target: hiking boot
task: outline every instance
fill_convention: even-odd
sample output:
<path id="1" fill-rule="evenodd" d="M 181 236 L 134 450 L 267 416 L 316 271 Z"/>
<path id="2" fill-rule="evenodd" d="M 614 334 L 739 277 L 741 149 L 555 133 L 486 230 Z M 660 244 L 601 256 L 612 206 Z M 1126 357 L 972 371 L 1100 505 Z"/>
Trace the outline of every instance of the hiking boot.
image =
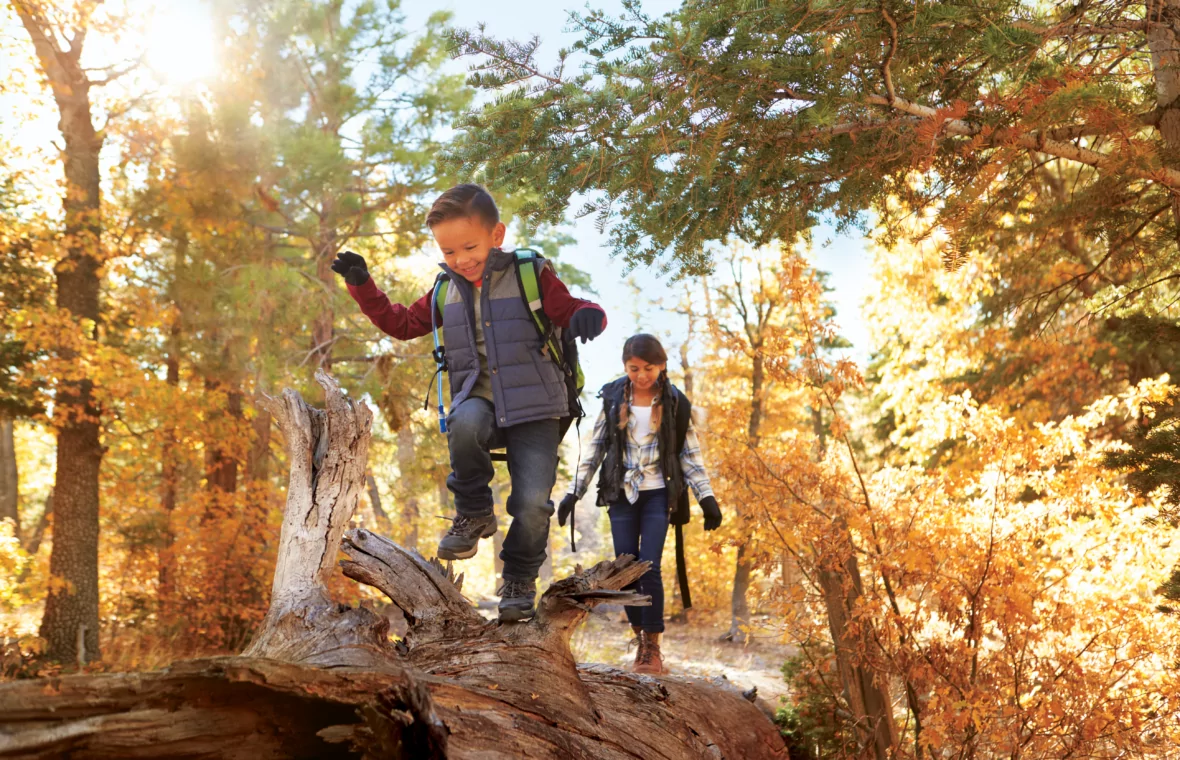
<path id="1" fill-rule="evenodd" d="M 473 517 L 457 515 L 454 519 L 451 527 L 438 545 L 437 554 L 438 559 L 454 560 L 471 558 L 477 553 L 479 539 L 493 536 L 498 528 L 498 522 L 494 513 L 490 513 L 485 516 Z"/>
<path id="2" fill-rule="evenodd" d="M 628 648 L 632 645 L 636 645 L 636 650 L 635 659 L 630 668 L 631 672 L 635 672 L 638 667 L 643 663 L 646 657 L 646 644 L 643 631 L 640 626 L 632 625 L 631 628 L 636 637 L 629 643 Z"/>
<path id="3" fill-rule="evenodd" d="M 516 622 L 533 617 L 535 613 L 534 605 L 535 593 L 535 581 L 505 580 L 496 593 L 502 598 L 499 604 L 499 618 L 501 622 Z"/>
<path id="4" fill-rule="evenodd" d="M 661 633 L 641 632 L 640 652 L 637 656 L 636 662 L 632 671 L 638 674 L 657 675 L 663 674 L 664 670 L 659 641 Z"/>

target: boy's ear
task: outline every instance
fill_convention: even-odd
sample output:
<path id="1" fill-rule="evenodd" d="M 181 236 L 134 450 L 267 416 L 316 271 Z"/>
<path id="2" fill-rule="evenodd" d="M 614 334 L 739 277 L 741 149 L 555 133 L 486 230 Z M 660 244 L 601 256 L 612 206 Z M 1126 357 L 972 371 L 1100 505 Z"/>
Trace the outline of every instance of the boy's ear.
<path id="1" fill-rule="evenodd" d="M 498 222 L 492 230 L 492 237 L 493 247 L 499 247 L 503 244 L 506 234 L 506 225 L 502 222 Z"/>

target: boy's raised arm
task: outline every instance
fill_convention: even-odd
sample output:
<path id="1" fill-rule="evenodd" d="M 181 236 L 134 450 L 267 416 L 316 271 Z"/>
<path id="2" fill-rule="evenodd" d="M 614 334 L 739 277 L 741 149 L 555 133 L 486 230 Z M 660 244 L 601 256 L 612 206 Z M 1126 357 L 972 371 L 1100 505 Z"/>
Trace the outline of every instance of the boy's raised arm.
<path id="1" fill-rule="evenodd" d="M 348 291 L 365 315 L 374 325 L 387 334 L 399 340 L 408 340 L 429 334 L 432 328 L 431 319 L 431 297 L 433 289 L 429 290 L 409 307 L 391 302 L 384 292 L 379 289 L 370 276 L 360 285 L 348 284 Z"/>
<path id="2" fill-rule="evenodd" d="M 601 325 L 598 334 L 606 327 L 606 313 L 602 307 L 589 300 L 575 298 L 569 292 L 565 285 L 549 267 L 542 269 L 540 280 L 543 306 L 546 316 L 555 324 L 565 329 L 570 327 L 570 321 L 576 311 L 585 308 L 590 308 L 596 310 L 602 314 Z"/>

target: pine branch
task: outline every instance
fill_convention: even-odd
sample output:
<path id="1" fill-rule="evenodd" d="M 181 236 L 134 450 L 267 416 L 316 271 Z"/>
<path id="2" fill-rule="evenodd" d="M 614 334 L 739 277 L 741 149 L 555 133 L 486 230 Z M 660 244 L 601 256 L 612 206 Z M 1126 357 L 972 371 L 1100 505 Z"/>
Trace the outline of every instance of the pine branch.
<path id="1" fill-rule="evenodd" d="M 1047 154 L 1107 171 L 1120 172 L 1130 176 L 1151 180 L 1175 189 L 1180 189 L 1180 171 L 1168 168 L 1148 169 L 1122 165 L 1114 156 L 1046 137 L 1043 133 L 1021 131 L 1011 127 L 1002 127 L 988 133 L 981 127 L 960 119 L 946 119 L 940 110 L 896 97 L 892 99 L 881 95 L 870 95 L 865 99 L 868 104 L 890 108 L 919 117 L 940 120 L 942 124 L 942 131 L 948 134 L 967 137 L 985 137 L 991 144 L 998 145 L 1008 144 Z"/>

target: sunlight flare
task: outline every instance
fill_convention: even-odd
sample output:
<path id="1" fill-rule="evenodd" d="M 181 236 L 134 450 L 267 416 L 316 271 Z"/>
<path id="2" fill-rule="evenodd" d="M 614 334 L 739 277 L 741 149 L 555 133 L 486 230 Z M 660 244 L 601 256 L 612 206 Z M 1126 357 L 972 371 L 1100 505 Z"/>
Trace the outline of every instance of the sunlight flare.
<path id="1" fill-rule="evenodd" d="M 213 75 L 217 66 L 213 31 L 211 21 L 201 8 L 189 3 L 161 6 L 156 12 L 148 28 L 147 41 L 147 63 L 167 83 L 181 85 L 207 79 Z"/>

